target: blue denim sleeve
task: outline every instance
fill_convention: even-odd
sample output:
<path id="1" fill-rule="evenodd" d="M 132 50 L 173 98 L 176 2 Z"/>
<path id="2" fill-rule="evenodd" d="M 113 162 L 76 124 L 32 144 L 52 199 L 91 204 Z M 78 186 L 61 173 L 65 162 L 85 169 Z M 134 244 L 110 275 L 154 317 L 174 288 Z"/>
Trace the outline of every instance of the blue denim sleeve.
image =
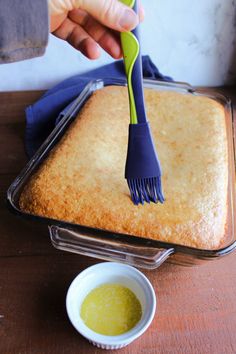
<path id="1" fill-rule="evenodd" d="M 40 56 L 44 54 L 48 39 L 49 28 L 48 7 L 47 0 L 0 0 L 0 63 L 8 63 Z"/>

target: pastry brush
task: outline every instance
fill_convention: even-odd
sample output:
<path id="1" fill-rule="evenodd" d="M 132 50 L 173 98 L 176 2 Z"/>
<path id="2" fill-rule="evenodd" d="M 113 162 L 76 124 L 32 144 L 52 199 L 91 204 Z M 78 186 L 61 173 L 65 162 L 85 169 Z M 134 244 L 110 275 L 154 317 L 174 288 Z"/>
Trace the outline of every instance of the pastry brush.
<path id="1" fill-rule="evenodd" d="M 130 112 L 130 119 L 129 132 L 128 147 L 125 171 L 125 175 L 130 191 L 132 201 L 136 204 L 147 202 L 164 202 L 161 181 L 161 169 L 157 154 L 153 140 L 149 123 L 147 119 L 144 100 L 142 70 L 142 66 L 139 40 L 138 27 L 131 32 L 121 32 L 121 42 L 123 53 L 126 76 L 127 76 L 129 98 Z M 137 0 L 119 0 L 123 3 L 132 8 L 137 14 Z"/>

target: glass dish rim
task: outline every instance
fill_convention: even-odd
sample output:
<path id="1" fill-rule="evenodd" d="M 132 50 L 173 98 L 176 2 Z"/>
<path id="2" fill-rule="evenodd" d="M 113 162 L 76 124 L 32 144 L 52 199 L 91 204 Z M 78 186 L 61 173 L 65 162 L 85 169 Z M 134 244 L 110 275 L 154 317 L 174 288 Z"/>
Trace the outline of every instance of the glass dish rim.
<path id="1" fill-rule="evenodd" d="M 22 180 L 29 178 L 29 175 L 40 165 L 39 160 L 43 159 L 53 146 L 58 137 L 70 120 L 72 120 L 76 113 L 91 95 L 95 91 L 109 85 L 127 86 L 125 79 L 108 78 L 106 79 L 96 79 L 89 82 L 75 100 L 66 113 L 26 165 L 12 183 L 7 191 L 7 203 L 11 211 L 18 215 L 31 220 L 37 220 L 51 226 L 56 226 L 76 232 L 89 232 L 89 235 L 93 234 L 94 237 L 101 235 L 106 239 L 118 240 L 122 242 L 126 242 L 141 247 L 150 247 L 158 249 L 162 248 L 167 250 L 174 249 L 174 253 L 179 253 L 191 255 L 200 258 L 212 258 L 222 256 L 231 253 L 236 247 L 236 239 L 235 235 L 231 243 L 217 249 L 203 249 L 197 248 L 140 237 L 138 236 L 112 232 L 107 230 L 93 228 L 60 220 L 40 216 L 24 212 L 14 203 L 13 196 Z M 178 82 L 170 82 L 148 79 L 144 79 L 144 85 L 153 87 L 162 87 L 173 90 L 176 89 L 180 92 L 196 95 L 201 95 L 220 100 L 224 102 L 224 106 L 229 112 L 232 122 L 232 131 L 233 129 L 233 113 L 231 100 L 220 93 L 205 88 L 197 89 L 186 83 Z M 235 144 L 233 130 L 232 137 L 234 147 L 233 160 L 235 167 Z M 233 177 L 235 178 L 235 168 Z"/>

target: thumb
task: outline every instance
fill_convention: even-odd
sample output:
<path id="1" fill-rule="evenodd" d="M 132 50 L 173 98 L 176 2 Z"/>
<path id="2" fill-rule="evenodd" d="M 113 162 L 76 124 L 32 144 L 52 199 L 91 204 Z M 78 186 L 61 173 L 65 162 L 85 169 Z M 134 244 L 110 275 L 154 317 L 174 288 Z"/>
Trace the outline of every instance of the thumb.
<path id="1" fill-rule="evenodd" d="M 115 30 L 122 31 L 127 31 L 132 29 L 136 27 L 139 21 L 138 15 L 130 8 L 117 0 L 82 0 L 80 4 L 80 8 L 81 8 L 87 12 L 97 20 L 105 26 Z"/>

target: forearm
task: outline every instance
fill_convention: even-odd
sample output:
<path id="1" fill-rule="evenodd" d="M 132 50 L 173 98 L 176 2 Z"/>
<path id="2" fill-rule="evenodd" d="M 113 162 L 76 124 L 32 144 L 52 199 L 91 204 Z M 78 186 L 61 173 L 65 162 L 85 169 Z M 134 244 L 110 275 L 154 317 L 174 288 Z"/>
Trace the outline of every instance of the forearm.
<path id="1" fill-rule="evenodd" d="M 31 58 L 40 56 L 44 54 L 48 39 L 49 26 L 48 13 L 48 7 L 47 0 L 0 0 L 0 63 L 7 63 Z"/>

